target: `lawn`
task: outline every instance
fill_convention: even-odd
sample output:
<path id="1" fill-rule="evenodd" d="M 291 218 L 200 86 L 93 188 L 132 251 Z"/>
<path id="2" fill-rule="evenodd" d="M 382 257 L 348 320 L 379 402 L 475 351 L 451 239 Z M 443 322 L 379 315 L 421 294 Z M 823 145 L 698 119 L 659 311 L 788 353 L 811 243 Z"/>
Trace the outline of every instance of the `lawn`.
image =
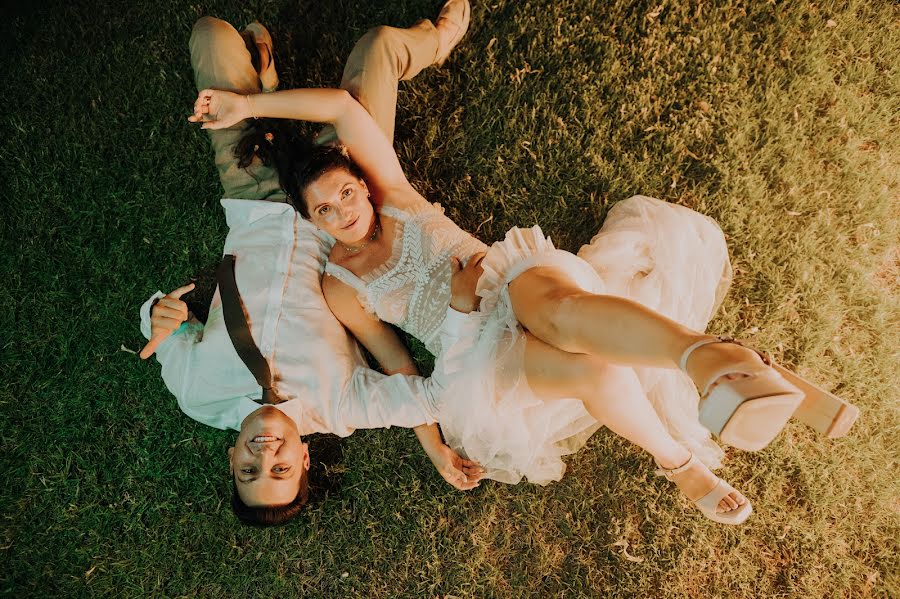
<path id="1" fill-rule="evenodd" d="M 169 290 L 216 265 L 226 232 L 219 185 L 206 136 L 185 121 L 195 95 L 187 48 L 191 24 L 205 13 L 242 25 L 257 18 L 271 27 L 283 87 L 337 85 L 343 61 L 358 36 L 378 23 L 405 26 L 437 12 L 435 0 L 255 0 L 115 2 L 60 0 L 4 6 L 0 134 L 0 302 L 0 444 L 2 593 L 9 596 L 602 597 L 885 597 L 900 595 L 900 424 L 896 383 L 900 354 L 900 6 L 884 0 L 833 2 L 645 2 L 573 0 L 496 0 L 475 3 L 471 32 L 444 68 L 428 70 L 400 90 L 396 143 L 403 165 L 419 190 L 484 241 L 497 240 L 510 226 L 539 224 L 565 249 L 576 250 L 591 238 L 614 203 L 639 192 L 688 206 L 716 219 L 726 232 L 736 272 L 735 283 L 712 328 L 748 339 L 860 407 L 862 416 L 847 438 L 828 440 L 795 423 L 761 453 L 731 452 L 722 473 L 754 502 L 755 514 L 742 528 L 709 523 L 653 472 L 650 458 L 604 430 L 570 461 L 566 478 L 550 486 L 486 484 L 468 495 L 453 491 L 433 470 L 410 431 L 394 429 L 312 441 L 319 482 L 305 517 L 277 531 L 244 528 L 230 514 L 225 452 L 235 435 L 189 421 L 163 385 L 157 363 L 139 361 L 138 306 L 156 289 Z"/>

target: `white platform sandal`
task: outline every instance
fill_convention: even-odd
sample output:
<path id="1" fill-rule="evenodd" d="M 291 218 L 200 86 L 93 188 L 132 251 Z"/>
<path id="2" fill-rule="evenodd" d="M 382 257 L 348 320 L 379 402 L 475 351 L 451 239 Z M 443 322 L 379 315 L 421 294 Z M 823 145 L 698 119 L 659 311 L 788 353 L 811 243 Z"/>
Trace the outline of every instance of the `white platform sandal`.
<path id="1" fill-rule="evenodd" d="M 764 448 L 776 437 L 792 415 L 821 433 L 833 438 L 846 435 L 859 413 L 857 408 L 834 395 L 821 389 L 790 371 L 772 361 L 770 357 L 749 347 L 762 358 L 762 364 L 756 367 L 726 365 L 716 369 L 707 381 L 698 387 L 701 392 L 699 421 L 724 442 L 740 449 L 754 451 Z M 739 341 L 724 337 L 710 337 L 697 342 L 686 349 L 680 360 L 680 368 L 686 371 L 686 364 L 693 350 L 712 343 L 731 343 L 744 346 Z M 741 374 L 742 378 L 717 382 L 720 378 L 730 374 Z"/>
<path id="2" fill-rule="evenodd" d="M 732 486 L 716 476 L 717 481 L 716 485 L 712 490 L 702 497 L 691 501 L 704 516 L 718 523 L 733 525 L 739 525 L 746 521 L 752 512 L 752 506 L 749 499 L 742 505 L 730 511 L 720 513 L 716 511 L 720 501 L 732 492 L 737 492 Z M 665 477 L 674 483 L 673 477 L 685 472 L 695 466 L 703 464 L 692 453 L 690 459 L 682 466 L 671 469 L 660 468 L 656 470 L 656 474 Z"/>

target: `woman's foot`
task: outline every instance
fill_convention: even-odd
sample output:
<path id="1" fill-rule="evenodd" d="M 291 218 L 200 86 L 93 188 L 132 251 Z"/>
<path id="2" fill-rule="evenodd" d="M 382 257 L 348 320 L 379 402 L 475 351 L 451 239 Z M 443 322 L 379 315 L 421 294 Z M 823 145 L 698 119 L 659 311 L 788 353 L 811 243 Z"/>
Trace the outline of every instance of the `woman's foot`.
<path id="1" fill-rule="evenodd" d="M 672 481 L 687 498 L 693 502 L 700 500 L 715 489 L 720 479 L 704 464 L 695 458 L 688 452 L 688 459 L 679 464 L 665 464 L 657 462 L 660 467 L 660 473 Z M 747 499 L 737 490 L 733 490 L 720 499 L 716 507 L 716 513 L 726 514 L 739 508 L 747 503 Z"/>
<path id="2" fill-rule="evenodd" d="M 697 348 L 691 352 L 684 364 L 683 368 L 688 375 L 697 385 L 702 394 L 706 394 L 719 384 L 726 381 L 746 378 L 748 374 L 763 369 L 766 365 L 757 352 L 749 348 L 733 343 L 711 343 Z M 715 375 L 726 368 L 733 372 L 717 377 Z"/>
<path id="3" fill-rule="evenodd" d="M 674 468 L 662 468 L 656 472 L 674 482 L 686 497 L 708 518 L 719 523 L 737 525 L 743 523 L 752 514 L 752 507 L 749 501 L 739 492 L 714 474 L 691 453 L 690 458 L 681 466 Z"/>
<path id="4" fill-rule="evenodd" d="M 723 441 L 733 446 L 749 451 L 757 451 L 767 446 L 780 432 L 804 399 L 804 392 L 788 381 L 773 367 L 770 359 L 729 339 L 709 336 L 700 338 L 685 350 L 679 364 L 696 384 L 701 394 L 699 413 L 700 422 Z"/>
<path id="5" fill-rule="evenodd" d="M 435 22 L 439 40 L 435 62 L 439 67 L 446 61 L 450 53 L 459 42 L 467 31 L 470 20 L 471 8 L 468 0 L 448 0 L 443 6 Z"/>

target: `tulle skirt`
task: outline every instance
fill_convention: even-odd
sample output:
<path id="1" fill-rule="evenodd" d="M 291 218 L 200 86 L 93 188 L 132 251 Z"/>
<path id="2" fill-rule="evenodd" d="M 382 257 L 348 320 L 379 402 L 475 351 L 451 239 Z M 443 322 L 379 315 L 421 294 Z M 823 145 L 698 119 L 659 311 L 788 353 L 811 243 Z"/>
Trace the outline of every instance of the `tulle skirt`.
<path id="1" fill-rule="evenodd" d="M 440 403 L 439 420 L 448 445 L 486 468 L 488 478 L 514 484 L 523 478 L 540 485 L 561 479 L 565 470 L 564 455 L 577 451 L 600 426 L 576 398 L 544 402 L 530 390 L 523 368 L 525 335 L 513 312 L 507 284 L 524 271 L 541 265 L 559 268 L 586 291 L 630 298 L 693 329 L 704 330 L 731 283 L 731 269 L 723 234 L 713 220 L 686 208 L 643 196 L 635 196 L 614 205 L 599 233 L 575 255 L 555 248 L 538 227 L 510 230 L 503 241 L 493 244 L 482 263 L 484 270 L 476 291 L 481 298 L 480 310 L 471 314 L 457 343 L 441 356 L 450 383 Z M 712 468 L 719 467 L 722 452 L 698 421 L 698 394 L 691 380 L 679 370 L 634 368 L 642 387 L 670 434 Z"/>

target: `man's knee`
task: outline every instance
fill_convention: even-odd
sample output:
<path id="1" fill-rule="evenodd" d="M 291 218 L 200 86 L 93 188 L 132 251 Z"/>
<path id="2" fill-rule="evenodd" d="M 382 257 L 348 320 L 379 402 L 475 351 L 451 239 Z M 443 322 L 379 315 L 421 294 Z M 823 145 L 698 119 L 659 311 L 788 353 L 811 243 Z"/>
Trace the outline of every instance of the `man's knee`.
<path id="1" fill-rule="evenodd" d="M 215 17 L 209 16 L 203 16 L 196 21 L 193 27 L 190 42 L 192 47 L 196 44 L 208 44 L 213 42 L 217 37 L 229 34 L 233 28 L 229 23 Z"/>
<path id="2" fill-rule="evenodd" d="M 396 35 L 396 29 L 392 27 L 384 25 L 380 25 L 370 29 L 360 38 L 359 45 L 370 50 L 375 50 L 381 48 L 388 48 L 392 45 Z"/>

